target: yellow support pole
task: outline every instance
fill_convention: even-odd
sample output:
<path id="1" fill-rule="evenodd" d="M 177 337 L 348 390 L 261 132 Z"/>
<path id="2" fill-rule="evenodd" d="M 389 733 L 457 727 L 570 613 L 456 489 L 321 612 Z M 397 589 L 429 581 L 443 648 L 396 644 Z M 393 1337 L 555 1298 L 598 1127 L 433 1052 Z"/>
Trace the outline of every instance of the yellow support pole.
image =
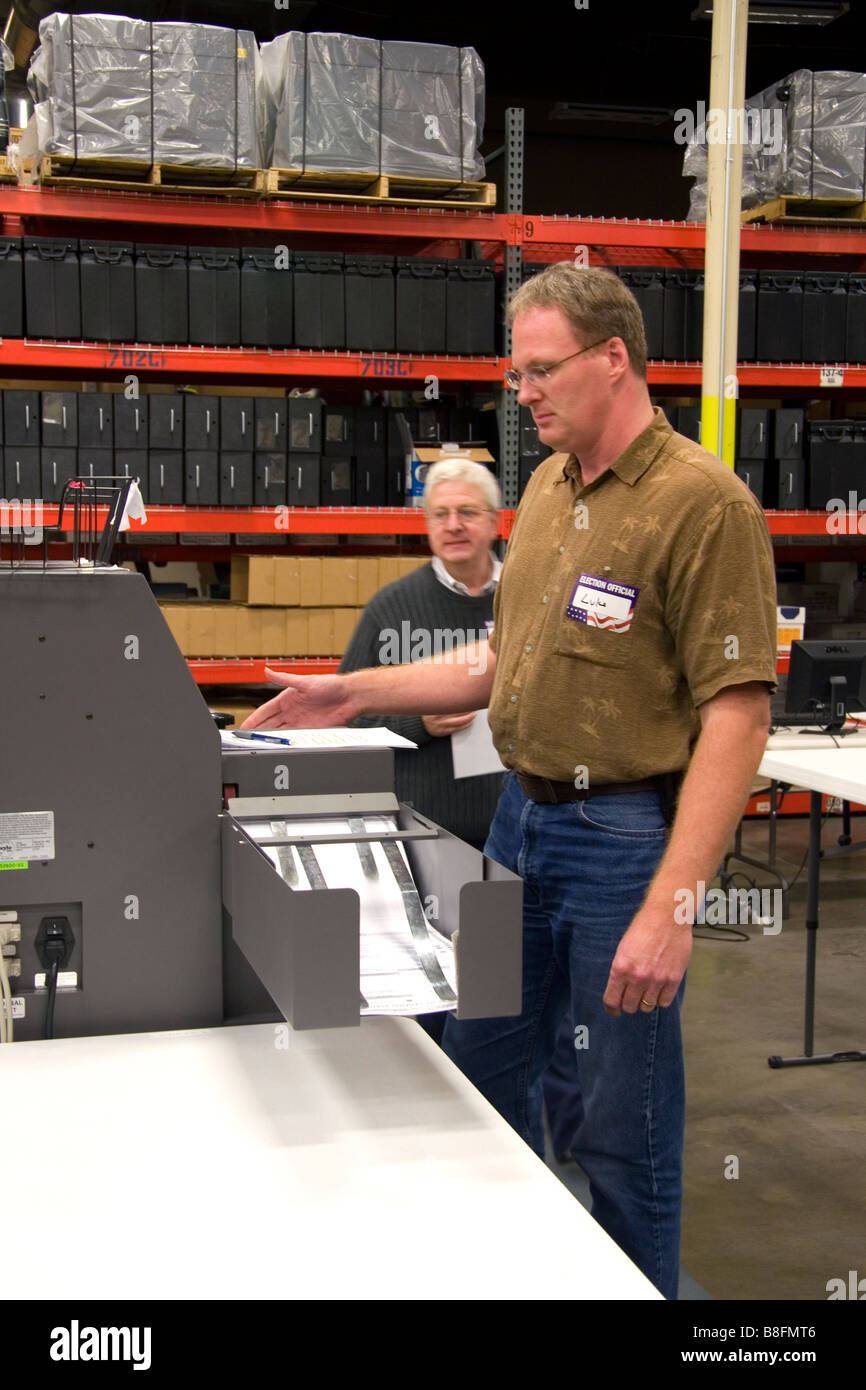
<path id="1" fill-rule="evenodd" d="M 707 115 L 708 159 L 701 420 L 701 442 L 729 466 L 734 467 L 737 396 L 737 348 L 742 151 L 744 134 L 745 70 L 748 0 L 715 0 L 712 21 L 710 99 Z"/>

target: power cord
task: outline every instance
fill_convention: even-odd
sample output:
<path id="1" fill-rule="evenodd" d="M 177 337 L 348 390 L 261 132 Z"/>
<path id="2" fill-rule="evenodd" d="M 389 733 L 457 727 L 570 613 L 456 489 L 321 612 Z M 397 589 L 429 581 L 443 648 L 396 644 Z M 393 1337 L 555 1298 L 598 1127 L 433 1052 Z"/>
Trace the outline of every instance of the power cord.
<path id="1" fill-rule="evenodd" d="M 44 1038 L 51 1039 L 54 1035 L 54 1014 L 56 998 L 58 971 L 69 961 L 75 941 L 69 921 L 64 917 L 42 918 L 36 937 L 35 944 L 38 957 L 46 972 L 46 983 L 48 994 L 45 1021 Z"/>

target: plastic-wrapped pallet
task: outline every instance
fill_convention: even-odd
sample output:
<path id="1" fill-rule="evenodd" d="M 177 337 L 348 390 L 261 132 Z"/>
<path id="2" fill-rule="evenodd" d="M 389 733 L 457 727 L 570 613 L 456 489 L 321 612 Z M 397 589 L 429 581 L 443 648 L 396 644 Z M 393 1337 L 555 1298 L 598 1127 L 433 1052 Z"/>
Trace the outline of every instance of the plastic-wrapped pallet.
<path id="1" fill-rule="evenodd" d="M 258 48 L 252 32 L 205 25 L 148 22 L 107 15 L 69 15 L 57 13 L 40 21 L 40 46 L 31 63 L 28 82 L 35 99 L 39 149 L 44 153 L 72 156 L 81 160 L 103 159 L 198 165 L 223 169 L 256 168 L 260 165 L 256 115 Z"/>
<path id="2" fill-rule="evenodd" d="M 485 168 L 477 150 L 483 136 L 484 106 L 484 68 L 474 49 L 364 39 L 352 35 L 290 32 L 263 46 L 261 51 L 269 108 L 264 145 L 269 164 L 279 168 L 401 174 L 465 180 L 483 178 Z"/>
<path id="3" fill-rule="evenodd" d="M 861 198 L 866 196 L 866 76 L 862 73 L 797 70 L 745 102 L 742 207 L 747 208 L 781 195 L 809 198 Z M 703 218 L 706 206 L 706 144 L 703 130 L 699 130 L 687 146 L 682 173 L 697 178 L 691 194 L 689 217 Z M 756 112 L 756 119 L 749 119 L 749 111 Z"/>
<path id="4" fill-rule="evenodd" d="M 484 165 L 477 150 L 483 135 L 484 111 L 484 68 L 474 48 L 455 48 L 438 45 L 386 41 L 382 42 L 382 173 L 474 180 L 484 177 Z"/>
<path id="5" fill-rule="evenodd" d="M 261 59 L 270 108 L 265 147 L 267 162 L 276 168 L 359 171 L 380 173 L 379 99 L 380 89 L 380 43 L 376 40 L 342 34 L 306 33 L 291 31 L 262 46 Z"/>

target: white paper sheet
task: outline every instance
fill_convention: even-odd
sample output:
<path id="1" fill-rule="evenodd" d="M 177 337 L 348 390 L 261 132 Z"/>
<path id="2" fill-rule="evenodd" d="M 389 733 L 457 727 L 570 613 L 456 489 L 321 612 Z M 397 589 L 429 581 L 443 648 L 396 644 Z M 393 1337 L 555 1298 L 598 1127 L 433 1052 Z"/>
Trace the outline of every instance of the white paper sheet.
<path id="1" fill-rule="evenodd" d="M 363 728 L 334 727 L 319 729 L 268 729 L 250 731 L 287 741 L 293 747 L 371 747 L 418 748 L 415 743 L 383 727 Z M 236 730 L 224 729 L 221 733 L 223 746 L 235 749 L 268 748 L 268 743 L 249 739 L 236 737 Z"/>
<path id="2" fill-rule="evenodd" d="M 505 770 L 493 744 L 486 709 L 477 712 L 473 721 L 468 727 L 451 735 L 453 769 L 455 779 L 500 772 Z"/>
<path id="3" fill-rule="evenodd" d="M 379 842 L 369 841 L 379 875 L 374 880 L 365 876 L 356 843 L 313 845 L 315 856 L 328 888 L 353 888 L 360 897 L 360 990 L 367 1002 L 360 1014 L 414 1015 L 420 1013 L 447 1011 L 455 1006 L 440 1000 L 419 961 L 404 908 L 402 894 Z M 350 834 L 347 820 L 337 818 L 308 820 L 291 818 L 289 834 Z M 429 937 L 441 969 L 456 995 L 456 973 L 452 942 L 429 924 Z M 275 836 L 269 822 L 252 822 L 239 819 L 251 838 L 266 839 Z M 397 829 L 394 817 L 365 817 L 366 830 L 372 833 Z M 298 891 L 308 891 L 310 886 L 296 849 L 292 849 Z M 265 846 L 264 850 L 279 872 L 277 847 Z M 403 861 L 409 864 L 402 844 L 398 843 Z"/>

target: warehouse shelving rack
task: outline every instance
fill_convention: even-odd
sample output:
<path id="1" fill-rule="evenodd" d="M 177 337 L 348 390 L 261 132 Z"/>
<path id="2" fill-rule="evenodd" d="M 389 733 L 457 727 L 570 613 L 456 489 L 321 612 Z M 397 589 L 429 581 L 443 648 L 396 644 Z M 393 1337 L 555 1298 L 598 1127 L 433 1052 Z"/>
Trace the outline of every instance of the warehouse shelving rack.
<path id="1" fill-rule="evenodd" d="M 506 295 L 520 284 L 523 260 L 550 261 L 581 256 L 585 264 L 701 266 L 706 232 L 702 223 L 529 214 L 522 211 L 522 111 L 506 112 L 505 212 L 336 206 L 275 200 L 257 203 L 242 199 L 7 186 L 0 188 L 0 229 L 5 236 L 37 233 L 79 235 L 116 225 L 215 237 L 242 233 L 315 246 L 337 238 L 342 248 L 442 255 L 471 240 L 504 273 Z M 120 380 L 131 370 L 156 383 L 174 379 L 238 383 L 342 379 L 383 390 L 422 382 L 432 374 L 447 382 L 498 384 L 509 361 L 507 335 L 504 356 L 479 358 L 286 349 L 268 350 L 42 342 L 7 339 L 0 343 L 0 373 L 10 377 Z M 423 516 L 412 509 L 285 509 L 278 528 L 274 509 L 152 507 L 143 533 L 185 536 L 309 536 L 423 536 Z M 743 259 L 766 267 L 787 256 L 809 257 L 815 265 L 866 269 L 866 228 L 748 225 L 740 233 Z M 836 397 L 866 394 L 866 364 L 792 364 L 743 363 L 737 369 L 743 396 Z M 859 534 L 857 513 L 849 517 L 848 536 L 828 536 L 826 514 L 815 512 L 768 512 L 768 524 L 779 551 L 787 559 L 866 558 L 866 537 Z M 514 393 L 501 392 L 501 479 L 506 506 L 499 534 L 508 536 L 517 499 L 517 403 Z M 653 361 L 648 366 L 649 386 L 671 395 L 696 395 L 702 382 L 699 362 Z M 263 663 L 190 661 L 197 679 L 257 680 Z M 334 670 L 334 661 L 279 663 L 281 669 Z M 185 558 L 215 554 L 213 546 L 184 547 Z"/>

